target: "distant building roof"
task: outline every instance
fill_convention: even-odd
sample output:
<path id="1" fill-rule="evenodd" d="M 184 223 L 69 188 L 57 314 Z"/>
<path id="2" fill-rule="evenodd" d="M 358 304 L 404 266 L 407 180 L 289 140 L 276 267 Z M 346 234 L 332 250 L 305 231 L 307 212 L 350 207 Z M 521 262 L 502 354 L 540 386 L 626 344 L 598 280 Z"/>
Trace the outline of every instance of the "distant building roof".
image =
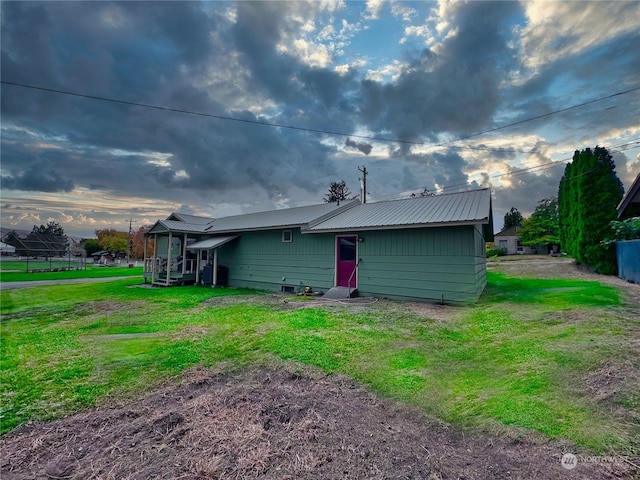
<path id="1" fill-rule="evenodd" d="M 640 172 L 628 190 L 617 207 L 617 217 L 620 219 L 631 218 L 636 216 L 640 216 Z"/>
<path id="2" fill-rule="evenodd" d="M 488 224 L 491 219 L 491 193 L 489 189 L 483 189 L 457 193 L 379 202 L 364 204 L 359 204 L 339 214 L 326 219 L 321 219 L 311 223 L 305 232 L 324 232 L 427 227 L 457 225 Z"/>
<path id="3" fill-rule="evenodd" d="M 29 233 L 26 237 L 22 238 L 12 232 L 3 238 L 6 243 L 16 248 L 16 252 L 22 255 L 61 255 L 65 253 L 68 246 L 68 242 L 66 237 L 49 234 L 43 234 Z"/>
<path id="4" fill-rule="evenodd" d="M 500 232 L 495 234 L 495 237 L 502 236 L 518 236 L 518 232 L 522 229 L 522 226 L 518 225 L 514 226 L 511 226 L 504 229 Z"/>

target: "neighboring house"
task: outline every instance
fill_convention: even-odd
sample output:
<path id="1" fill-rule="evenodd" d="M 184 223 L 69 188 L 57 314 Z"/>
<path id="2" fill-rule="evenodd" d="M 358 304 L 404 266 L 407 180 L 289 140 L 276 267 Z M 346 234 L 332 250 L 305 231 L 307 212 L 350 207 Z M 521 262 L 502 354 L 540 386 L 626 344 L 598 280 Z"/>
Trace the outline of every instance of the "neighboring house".
<path id="1" fill-rule="evenodd" d="M 616 250 L 618 270 L 618 276 L 630 282 L 640 284 L 640 239 L 616 242 Z M 618 219 L 622 221 L 631 218 L 640 217 L 640 174 L 638 174 L 635 180 L 620 202 L 617 208 L 617 213 Z"/>
<path id="2" fill-rule="evenodd" d="M 155 251 L 145 253 L 145 279 L 160 286 L 191 282 L 255 288 L 287 292 L 299 292 L 310 286 L 315 291 L 325 291 L 340 286 L 367 296 L 447 302 L 469 302 L 477 300 L 486 285 L 485 241 L 492 240 L 491 192 L 487 189 L 459 193 L 364 204 L 354 201 L 340 204 L 330 203 L 212 219 L 176 214 L 155 223 L 146 236 L 155 240 Z"/>
<path id="3" fill-rule="evenodd" d="M 617 216 L 619 220 L 623 220 L 635 217 L 640 217 L 640 172 L 633 183 L 620 202 L 617 207 Z"/>
<path id="4" fill-rule="evenodd" d="M 115 258 L 109 251 L 105 250 L 101 250 L 92 254 L 93 259 L 93 263 L 99 265 L 114 265 Z"/>
<path id="5" fill-rule="evenodd" d="M 527 246 L 521 245 L 518 237 L 518 233 L 522 228 L 522 226 L 511 226 L 496 234 L 494 240 L 494 248 L 506 249 L 508 255 L 517 254 L 532 254 L 539 253 L 537 249 Z"/>

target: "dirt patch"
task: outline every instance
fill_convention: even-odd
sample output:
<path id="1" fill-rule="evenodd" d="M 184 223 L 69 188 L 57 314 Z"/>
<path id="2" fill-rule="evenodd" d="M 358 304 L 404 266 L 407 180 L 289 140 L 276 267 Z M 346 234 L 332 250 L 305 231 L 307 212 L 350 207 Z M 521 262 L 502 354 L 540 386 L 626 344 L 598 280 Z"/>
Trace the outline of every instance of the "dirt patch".
<path id="1" fill-rule="evenodd" d="M 313 479 L 364 478 L 449 479 L 556 478 L 561 479 L 630 478 L 634 468 L 625 461 L 605 463 L 580 462 L 574 470 L 568 471 L 559 463 L 565 452 L 579 453 L 567 443 L 545 441 L 541 443 L 460 431 L 403 404 L 379 398 L 344 376 L 329 376 L 308 368 L 286 364 L 277 369 L 260 368 L 235 374 L 197 368 L 186 373 L 180 385 L 168 385 L 143 399 L 113 408 L 92 410 L 57 421 L 23 426 L 2 438 L 2 480 L 42 478 L 91 479 L 187 478 L 192 479 L 219 478 Z"/>

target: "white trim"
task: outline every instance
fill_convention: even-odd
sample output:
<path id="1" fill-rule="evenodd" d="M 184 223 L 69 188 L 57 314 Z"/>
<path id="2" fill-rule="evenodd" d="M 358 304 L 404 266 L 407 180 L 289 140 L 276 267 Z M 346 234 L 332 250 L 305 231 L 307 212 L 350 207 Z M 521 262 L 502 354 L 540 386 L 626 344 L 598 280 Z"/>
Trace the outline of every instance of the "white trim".
<path id="1" fill-rule="evenodd" d="M 292 243 L 293 239 L 293 232 L 291 229 L 287 229 L 282 231 L 282 243 Z M 289 234 L 288 237 L 288 241 L 285 237 L 287 233 Z"/>

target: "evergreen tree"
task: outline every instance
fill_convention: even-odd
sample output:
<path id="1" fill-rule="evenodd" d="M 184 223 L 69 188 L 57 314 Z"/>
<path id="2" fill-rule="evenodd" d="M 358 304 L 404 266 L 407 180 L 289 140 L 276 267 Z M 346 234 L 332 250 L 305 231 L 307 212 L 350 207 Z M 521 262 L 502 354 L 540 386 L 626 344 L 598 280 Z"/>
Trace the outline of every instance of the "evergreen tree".
<path id="1" fill-rule="evenodd" d="M 584 263 L 600 273 L 611 274 L 616 273 L 616 261 L 614 249 L 601 243 L 610 232 L 609 222 L 616 219 L 616 207 L 623 195 L 623 187 L 615 172 L 615 166 L 612 157 L 605 148 L 596 146 L 594 150 L 588 148 L 574 153 L 572 163 L 566 167 L 559 189 L 559 214 L 561 219 L 561 239 L 567 252 L 576 258 L 579 263 Z"/>
<path id="2" fill-rule="evenodd" d="M 343 179 L 341 182 L 334 181 L 330 183 L 328 194 L 324 198 L 325 203 L 339 202 L 350 198 L 351 194 L 346 185 L 346 183 Z"/>

